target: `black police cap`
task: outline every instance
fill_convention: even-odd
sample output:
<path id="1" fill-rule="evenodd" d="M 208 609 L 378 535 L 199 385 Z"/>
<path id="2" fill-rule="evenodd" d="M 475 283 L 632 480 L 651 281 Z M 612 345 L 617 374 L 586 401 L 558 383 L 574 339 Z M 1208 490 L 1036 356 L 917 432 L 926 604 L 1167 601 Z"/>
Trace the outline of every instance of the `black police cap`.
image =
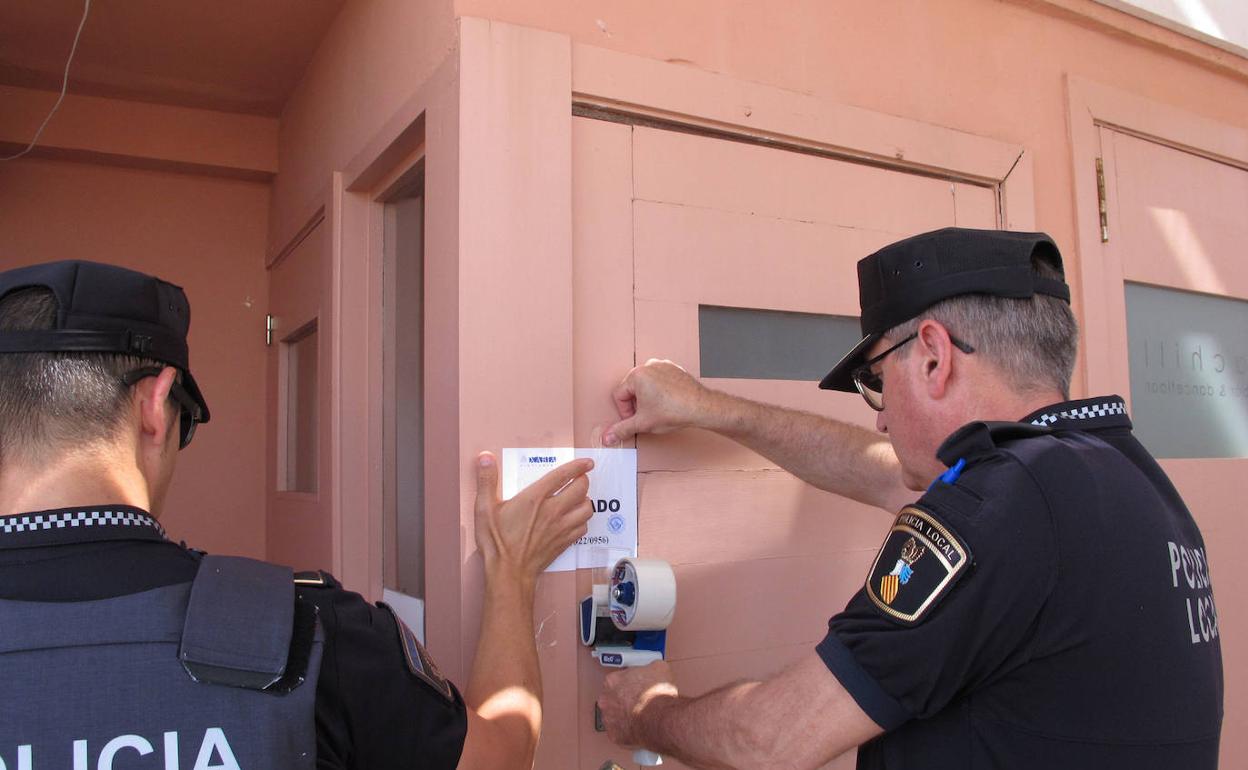
<path id="1" fill-rule="evenodd" d="M 208 422 L 210 415 L 206 402 L 189 368 L 189 352 L 186 337 L 190 322 L 190 307 L 184 292 L 180 287 L 148 275 L 120 267 L 86 261 L 60 261 L 19 268 L 0 273 L 0 298 L 20 289 L 42 287 L 52 291 L 57 303 L 57 317 L 53 328 L 46 330 L 0 330 L 0 353 L 69 352 L 111 353 L 138 356 L 163 362 L 179 369 L 183 375 L 182 385 L 203 411 L 199 422 Z"/>
<path id="2" fill-rule="evenodd" d="M 1059 248 L 1047 234 L 956 228 L 946 228 L 908 238 L 887 246 L 858 262 L 862 339 L 822 380 L 819 388 L 853 392 L 852 371 L 865 362 L 867 350 L 888 330 L 915 317 L 943 299 L 966 294 L 985 294 L 1011 298 L 1028 298 L 1040 293 L 1070 302 L 1069 288 L 1063 281 L 1037 276 L 1032 267 L 1033 257 L 1042 257 L 1061 272 L 1062 264 Z"/>

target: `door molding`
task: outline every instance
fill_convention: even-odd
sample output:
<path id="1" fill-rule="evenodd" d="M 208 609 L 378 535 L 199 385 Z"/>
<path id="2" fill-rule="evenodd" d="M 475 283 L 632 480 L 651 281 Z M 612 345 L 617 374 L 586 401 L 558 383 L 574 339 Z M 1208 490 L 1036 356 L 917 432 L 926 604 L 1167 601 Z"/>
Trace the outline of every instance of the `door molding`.
<path id="1" fill-rule="evenodd" d="M 999 224 L 1007 229 L 1026 230 L 1035 229 L 1034 161 L 1030 152 L 1020 145 L 830 101 L 809 95 L 682 66 L 576 43 L 572 45 L 572 98 L 574 110 L 588 117 L 626 119 L 795 151 L 848 160 L 999 189 Z"/>
<path id="2" fill-rule="evenodd" d="M 459 343 L 459 55 L 454 52 L 360 145 L 344 169 L 333 174 L 332 215 L 333 306 L 339 322 L 333 333 L 333 474 L 337 482 L 333 506 L 338 515 L 343 582 L 373 600 L 383 597 L 384 416 L 383 239 L 382 210 L 387 189 L 421 158 L 425 159 L 426 189 L 425 256 L 426 323 L 440 330 L 426 339 L 425 367 L 440 374 L 426 380 L 426 510 L 445 513 L 425 516 L 426 644 L 450 679 L 463 682 L 467 664 L 461 614 L 462 579 L 461 470 L 446 465 L 458 465 Z"/>
<path id="3" fill-rule="evenodd" d="M 1103 127 L 1239 168 L 1248 169 L 1248 131 L 1199 116 L 1172 105 L 1161 103 L 1076 76 L 1067 76 L 1068 114 L 1071 141 L 1079 286 L 1074 287 L 1081 309 L 1083 339 L 1081 346 L 1082 365 L 1076 371 L 1085 395 L 1107 392 L 1114 384 L 1113 366 L 1122 354 L 1113 352 L 1117 342 L 1124 339 L 1123 296 L 1123 267 L 1117 253 L 1101 240 L 1096 162 L 1102 155 L 1100 131 Z"/>
<path id="4" fill-rule="evenodd" d="M 296 248 L 325 220 L 326 205 L 320 205 L 302 227 L 279 249 L 266 258 L 265 267 L 270 270 L 276 267 Z"/>

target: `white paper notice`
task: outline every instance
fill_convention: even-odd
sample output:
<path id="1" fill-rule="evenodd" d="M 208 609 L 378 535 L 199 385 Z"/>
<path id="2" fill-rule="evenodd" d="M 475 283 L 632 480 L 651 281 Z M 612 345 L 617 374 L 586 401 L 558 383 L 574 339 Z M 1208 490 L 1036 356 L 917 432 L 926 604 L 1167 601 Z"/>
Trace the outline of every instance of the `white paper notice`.
<path id="1" fill-rule="evenodd" d="M 622 557 L 637 555 L 637 462 L 636 449 L 503 448 L 501 468 L 504 498 L 510 498 L 557 466 L 575 459 L 591 458 L 596 465 L 589 475 L 590 486 L 588 495 L 594 506 L 594 513 L 588 525 L 588 533 L 553 561 L 546 571 L 567 571 L 583 568 L 609 567 Z"/>

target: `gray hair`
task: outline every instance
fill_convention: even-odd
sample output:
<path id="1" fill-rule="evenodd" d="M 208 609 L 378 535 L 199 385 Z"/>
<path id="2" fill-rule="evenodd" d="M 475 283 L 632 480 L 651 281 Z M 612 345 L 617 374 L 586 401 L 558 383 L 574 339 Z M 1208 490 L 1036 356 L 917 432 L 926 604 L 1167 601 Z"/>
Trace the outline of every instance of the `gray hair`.
<path id="1" fill-rule="evenodd" d="M 130 388 L 123 384 L 123 378 L 128 372 L 145 367 L 163 367 L 159 362 L 138 357 L 105 353 L 52 352 L 0 354 L 0 460 L 6 461 L 16 456 L 40 460 L 52 452 L 86 445 L 115 437 L 130 402 Z M 48 288 L 36 287 L 11 292 L 0 299 L 0 331 L 53 329 L 58 308 L 55 296 Z"/>
<path id="2" fill-rule="evenodd" d="M 946 327 L 949 333 L 974 347 L 977 355 L 982 355 L 996 366 L 1008 379 L 1016 391 L 1029 392 L 1055 388 L 1068 399 L 1077 350 L 1078 326 L 1069 304 L 1058 298 L 1040 294 L 1027 298 L 1010 298 L 981 294 L 969 294 L 949 298 L 934 305 L 918 316 L 891 329 L 885 336 L 897 342 L 914 333 L 923 320 L 934 320 Z M 1033 258 L 1033 269 L 1040 276 L 1062 280 L 1062 272 L 1055 265 Z"/>

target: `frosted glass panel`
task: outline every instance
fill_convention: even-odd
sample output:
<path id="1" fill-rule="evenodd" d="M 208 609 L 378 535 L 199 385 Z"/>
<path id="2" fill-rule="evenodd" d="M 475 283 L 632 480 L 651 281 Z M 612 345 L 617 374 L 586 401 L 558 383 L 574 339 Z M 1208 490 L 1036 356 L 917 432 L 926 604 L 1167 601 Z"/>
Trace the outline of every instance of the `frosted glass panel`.
<path id="1" fill-rule="evenodd" d="M 1155 456 L 1171 458 L 1248 457 L 1248 302 L 1127 282 L 1126 300 L 1132 409 L 1137 436 Z"/>
<path id="2" fill-rule="evenodd" d="M 862 338 L 859 321 L 856 317 L 712 306 L 699 306 L 700 373 L 702 377 L 817 381 L 827 374 L 834 364 Z"/>

